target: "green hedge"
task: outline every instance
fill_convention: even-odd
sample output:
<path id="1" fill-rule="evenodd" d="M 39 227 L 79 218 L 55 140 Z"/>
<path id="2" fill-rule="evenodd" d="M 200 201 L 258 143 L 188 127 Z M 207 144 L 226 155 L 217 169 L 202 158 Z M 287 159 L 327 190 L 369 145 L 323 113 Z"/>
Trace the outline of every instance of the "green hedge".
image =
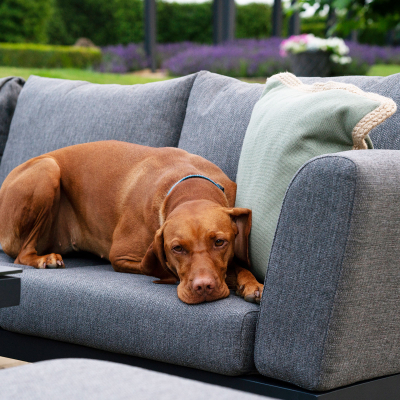
<path id="1" fill-rule="evenodd" d="M 48 40 L 48 24 L 51 18 L 53 11 L 53 0 L 0 0 L 0 42 L 27 42 L 46 43 Z"/>
<path id="2" fill-rule="evenodd" d="M 92 40 L 96 45 L 101 46 L 144 42 L 143 0 L 2 0 L 0 4 L 0 42 L 29 42 L 50 43 L 56 45 L 73 45 L 79 37 L 86 37 Z M 211 1 L 193 4 L 171 3 L 157 0 L 157 42 L 162 43 L 168 43 L 186 41 L 202 43 L 212 43 L 213 37 L 213 7 Z M 236 5 L 236 38 L 264 38 L 270 36 L 271 30 L 271 5 L 253 3 L 245 5 Z"/>
<path id="3" fill-rule="evenodd" d="M 96 64 L 101 62 L 101 51 L 96 48 L 89 48 L 65 46 L 57 46 L 29 44 L 0 43 L 0 66 L 8 66 L 34 68 L 77 68 L 84 69 L 89 68 Z"/>
<path id="4" fill-rule="evenodd" d="M 236 5 L 236 38 L 252 38 L 259 39 L 271 36 L 272 30 L 272 8 L 269 4 L 253 3 L 245 5 Z"/>
<path id="5" fill-rule="evenodd" d="M 304 18 L 301 19 L 301 33 L 309 33 L 313 34 L 318 37 L 325 37 L 326 27 L 326 17 L 323 17 L 315 15 L 310 17 Z"/>
<path id="6" fill-rule="evenodd" d="M 188 41 L 211 44 L 213 39 L 212 26 L 213 28 L 212 3 L 208 2 L 195 4 L 184 4 L 163 2 L 159 1 L 157 4 L 157 41 L 160 43 L 168 43 Z"/>
<path id="7" fill-rule="evenodd" d="M 48 30 L 49 41 L 53 44 L 72 45 L 79 37 L 86 37 L 92 40 L 96 45 L 101 46 L 142 42 L 144 38 L 143 1 L 139 0 L 54 0 L 54 14 L 49 23 Z M 172 3 L 157 0 L 157 42 L 162 43 L 169 43 L 187 41 L 211 44 L 213 39 L 212 25 L 213 17 L 212 2 L 190 4 Z M 271 5 L 253 3 L 246 5 L 236 5 L 236 38 L 262 38 L 270 36 L 271 28 Z"/>

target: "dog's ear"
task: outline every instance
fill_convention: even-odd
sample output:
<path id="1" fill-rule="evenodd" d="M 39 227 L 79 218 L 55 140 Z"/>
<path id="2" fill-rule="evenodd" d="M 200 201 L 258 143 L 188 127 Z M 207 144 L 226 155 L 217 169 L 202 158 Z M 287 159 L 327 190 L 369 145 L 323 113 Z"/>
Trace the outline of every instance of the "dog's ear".
<path id="1" fill-rule="evenodd" d="M 252 220 L 252 210 L 245 208 L 228 208 L 226 213 L 230 214 L 233 221 L 236 224 L 237 230 L 235 241 L 235 256 L 240 260 L 244 262 L 250 267 L 249 250 L 249 236 L 251 228 Z"/>
<path id="2" fill-rule="evenodd" d="M 155 283 L 175 284 L 177 282 L 177 278 L 170 272 L 166 264 L 165 252 L 164 251 L 163 226 L 156 232 L 153 243 L 149 247 L 144 257 L 141 262 L 141 269 L 145 275 L 152 276 L 160 279 L 157 281 L 152 281 Z"/>

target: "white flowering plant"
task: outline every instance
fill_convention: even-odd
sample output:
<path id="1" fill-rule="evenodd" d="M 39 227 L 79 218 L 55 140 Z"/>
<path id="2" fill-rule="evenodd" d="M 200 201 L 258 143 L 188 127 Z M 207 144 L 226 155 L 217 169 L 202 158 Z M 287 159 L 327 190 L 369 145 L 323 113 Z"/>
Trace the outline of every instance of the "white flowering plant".
<path id="1" fill-rule="evenodd" d="M 290 53 L 295 54 L 310 51 L 324 51 L 330 53 L 330 58 L 334 63 L 341 64 L 347 64 L 352 61 L 351 57 L 347 56 L 349 52 L 349 48 L 341 38 L 333 37 L 325 39 L 317 37 L 312 34 L 303 34 L 301 35 L 292 36 L 287 39 L 283 40 L 280 46 L 280 52 L 281 56 L 286 56 Z"/>

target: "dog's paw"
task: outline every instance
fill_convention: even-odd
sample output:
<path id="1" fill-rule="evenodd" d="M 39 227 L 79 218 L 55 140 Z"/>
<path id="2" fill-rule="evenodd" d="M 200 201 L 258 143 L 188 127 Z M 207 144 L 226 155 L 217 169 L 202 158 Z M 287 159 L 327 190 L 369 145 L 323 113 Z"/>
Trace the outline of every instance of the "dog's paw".
<path id="1" fill-rule="evenodd" d="M 52 268 L 65 268 L 65 265 L 62 259 L 61 255 L 53 253 L 50 254 L 38 257 L 37 262 L 37 266 L 35 267 L 39 269 Z"/>
<path id="2" fill-rule="evenodd" d="M 260 304 L 264 287 L 264 285 L 257 283 L 253 284 L 248 284 L 242 285 L 237 289 L 236 294 L 244 298 L 244 300 L 250 302 Z"/>

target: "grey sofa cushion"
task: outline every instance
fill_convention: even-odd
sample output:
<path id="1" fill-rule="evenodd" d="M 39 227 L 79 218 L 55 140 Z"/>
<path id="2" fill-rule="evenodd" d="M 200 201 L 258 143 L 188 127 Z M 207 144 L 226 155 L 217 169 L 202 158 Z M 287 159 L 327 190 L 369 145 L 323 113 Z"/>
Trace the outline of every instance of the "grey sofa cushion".
<path id="1" fill-rule="evenodd" d="M 0 371 L 1 400 L 23 400 L 76 400 L 80 399 L 91 400 L 152 400 L 156 399 L 169 400 L 229 400 L 233 399 L 254 400 L 271 399 L 265 397 L 216 386 L 148 370 L 110 362 L 81 359 L 61 359 L 57 360 L 46 361 Z"/>
<path id="2" fill-rule="evenodd" d="M 30 77 L 20 95 L 11 126 L 9 136 L 0 169 L 0 183 L 2 183 L 9 172 L 18 165 L 33 157 L 65 146 L 94 141 L 113 139 L 156 147 L 177 146 L 185 114 L 188 97 L 196 74 L 176 79 L 141 85 L 108 85 L 92 84 L 87 82 L 45 78 L 34 76 Z"/>
<path id="3" fill-rule="evenodd" d="M 65 260 L 67 268 L 54 270 L 38 270 L 23 265 L 21 302 L 20 306 L 0 309 L 0 326 L 7 330 L 84 345 L 114 352 L 132 355 L 230 375 L 238 375 L 254 370 L 254 339 L 259 306 L 248 303 L 234 295 L 219 301 L 197 305 L 187 305 L 178 299 L 175 285 L 159 285 L 152 283 L 152 277 L 114 272 L 112 265 L 104 265 L 70 268 L 69 261 Z"/>
<path id="4" fill-rule="evenodd" d="M 236 79 L 208 72 L 204 70 L 198 74 L 191 91 L 187 107 L 186 114 L 178 147 L 190 152 L 201 156 L 216 164 L 227 174 L 229 178 L 235 181 L 238 163 L 243 140 L 249 122 L 253 107 L 261 95 L 264 85 L 244 83 Z"/>
<path id="5" fill-rule="evenodd" d="M 25 82 L 24 79 L 17 77 L 8 77 L 0 79 L 0 160 L 1 160 L 9 133 L 10 126 L 17 102 L 18 97 L 23 86 Z"/>
<path id="6" fill-rule="evenodd" d="M 400 73 L 384 77 L 351 76 L 328 78 L 300 78 L 303 83 L 311 84 L 317 81 L 334 81 L 354 84 L 366 92 L 373 92 L 393 99 L 397 105 L 397 110 L 395 114 L 384 122 L 373 129 L 369 135 L 376 149 L 385 149 L 400 150 Z"/>
<path id="7" fill-rule="evenodd" d="M 400 249 L 398 242 L 400 222 L 399 200 L 400 151 L 362 150 L 323 156 L 310 161 L 296 175 L 289 187 L 284 201 L 269 262 L 256 337 L 255 360 L 258 371 L 268 376 L 287 381 L 312 390 L 327 390 L 359 381 L 400 372 L 400 297 L 399 293 L 400 281 L 399 269 Z"/>

